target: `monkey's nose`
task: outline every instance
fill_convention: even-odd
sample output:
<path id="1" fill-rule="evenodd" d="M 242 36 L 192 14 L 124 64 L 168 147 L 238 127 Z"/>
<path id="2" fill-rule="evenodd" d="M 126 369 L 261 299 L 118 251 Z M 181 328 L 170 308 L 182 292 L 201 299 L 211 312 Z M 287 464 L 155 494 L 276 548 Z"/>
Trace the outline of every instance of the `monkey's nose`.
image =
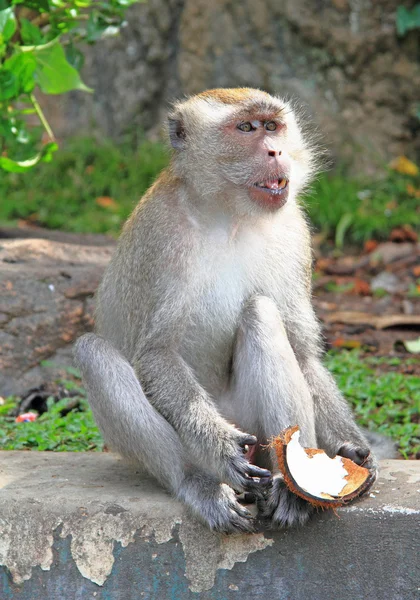
<path id="1" fill-rule="evenodd" d="M 281 156 L 282 152 L 280 151 L 277 152 L 273 150 L 269 150 L 268 153 L 268 154 L 270 157 L 274 157 L 278 155 Z"/>

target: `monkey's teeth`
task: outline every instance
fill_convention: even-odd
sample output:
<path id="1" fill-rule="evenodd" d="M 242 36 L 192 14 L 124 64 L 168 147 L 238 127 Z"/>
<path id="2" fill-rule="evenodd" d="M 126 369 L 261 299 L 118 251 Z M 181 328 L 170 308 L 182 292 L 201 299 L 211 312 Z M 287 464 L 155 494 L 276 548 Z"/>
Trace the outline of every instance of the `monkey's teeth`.
<path id="1" fill-rule="evenodd" d="M 280 191 L 286 188 L 288 183 L 288 180 L 284 178 L 281 179 L 271 180 L 263 182 L 258 182 L 255 186 L 275 191 Z"/>

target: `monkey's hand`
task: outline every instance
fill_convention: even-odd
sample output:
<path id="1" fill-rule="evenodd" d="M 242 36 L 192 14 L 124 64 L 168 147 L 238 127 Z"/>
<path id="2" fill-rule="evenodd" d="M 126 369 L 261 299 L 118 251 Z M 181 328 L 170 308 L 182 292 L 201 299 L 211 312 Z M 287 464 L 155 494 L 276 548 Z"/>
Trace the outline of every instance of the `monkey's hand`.
<path id="1" fill-rule="evenodd" d="M 378 476 L 378 465 L 375 457 L 371 452 L 369 448 L 365 446 L 359 446 L 351 442 L 345 442 L 340 448 L 337 453 L 337 455 L 348 458 L 357 464 L 368 469 L 370 473 L 366 488 L 361 495 L 364 495 L 372 486 Z"/>
<path id="2" fill-rule="evenodd" d="M 265 520 L 269 520 L 271 527 L 276 528 L 298 526 L 304 525 L 315 510 L 313 506 L 308 502 L 292 493 L 287 487 L 281 474 L 276 474 L 273 480 L 273 485 L 266 497 L 257 501 L 259 516 Z"/>
<path id="3" fill-rule="evenodd" d="M 257 442 L 257 437 L 241 432 L 232 427 L 234 433 L 233 438 L 223 445 L 221 453 L 221 466 L 222 480 L 231 485 L 235 490 L 253 493 L 258 497 L 263 495 L 272 484 L 272 476 L 270 471 L 259 467 L 248 462 L 244 455 L 249 451 L 249 447 L 255 446 Z"/>

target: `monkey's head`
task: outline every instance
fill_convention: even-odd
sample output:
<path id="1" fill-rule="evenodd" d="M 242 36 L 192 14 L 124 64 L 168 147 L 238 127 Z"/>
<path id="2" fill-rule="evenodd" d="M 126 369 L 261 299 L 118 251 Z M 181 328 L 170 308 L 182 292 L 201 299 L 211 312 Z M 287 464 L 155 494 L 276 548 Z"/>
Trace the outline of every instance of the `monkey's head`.
<path id="1" fill-rule="evenodd" d="M 238 207 L 249 212 L 265 210 L 273 211 L 280 209 L 287 201 L 292 202 L 297 194 L 308 182 L 315 169 L 313 153 L 308 142 L 302 134 L 296 117 L 291 105 L 279 98 L 262 91 L 248 88 L 216 89 L 201 93 L 175 105 L 169 116 L 169 136 L 174 149 L 173 168 L 179 177 L 200 191 L 200 196 L 223 196 L 232 208 Z"/>

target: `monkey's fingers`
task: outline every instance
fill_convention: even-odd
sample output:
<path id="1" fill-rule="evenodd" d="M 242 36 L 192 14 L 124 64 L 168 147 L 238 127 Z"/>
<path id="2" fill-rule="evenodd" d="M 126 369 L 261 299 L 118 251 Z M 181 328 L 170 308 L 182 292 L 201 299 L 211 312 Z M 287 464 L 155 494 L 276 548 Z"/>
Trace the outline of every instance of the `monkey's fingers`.
<path id="1" fill-rule="evenodd" d="M 350 442 L 347 442 L 341 446 L 337 453 L 339 455 L 348 458 L 357 464 L 364 466 L 368 459 L 370 454 L 369 448 L 363 447 L 359 447 L 354 444 Z"/>
<path id="2" fill-rule="evenodd" d="M 364 447 L 360 447 L 350 442 L 346 442 L 339 450 L 337 454 L 346 458 L 348 458 L 357 464 L 367 468 L 370 472 L 370 476 L 366 482 L 366 487 L 361 495 L 366 494 L 370 489 L 378 477 L 377 465 L 375 459 L 368 448 Z"/>
<path id="3" fill-rule="evenodd" d="M 260 480 L 271 479 L 272 479 L 272 476 L 270 471 L 266 469 L 264 469 L 252 464 L 248 464 L 245 469 L 245 471 L 246 475 L 252 478 L 259 478 Z"/>
<path id="4" fill-rule="evenodd" d="M 247 446 L 253 446 L 257 444 L 257 439 L 256 437 L 252 435 L 247 435 L 249 436 L 244 436 L 239 442 L 239 446 L 243 448 L 245 452 L 246 451 L 248 450 L 245 450 Z"/>

